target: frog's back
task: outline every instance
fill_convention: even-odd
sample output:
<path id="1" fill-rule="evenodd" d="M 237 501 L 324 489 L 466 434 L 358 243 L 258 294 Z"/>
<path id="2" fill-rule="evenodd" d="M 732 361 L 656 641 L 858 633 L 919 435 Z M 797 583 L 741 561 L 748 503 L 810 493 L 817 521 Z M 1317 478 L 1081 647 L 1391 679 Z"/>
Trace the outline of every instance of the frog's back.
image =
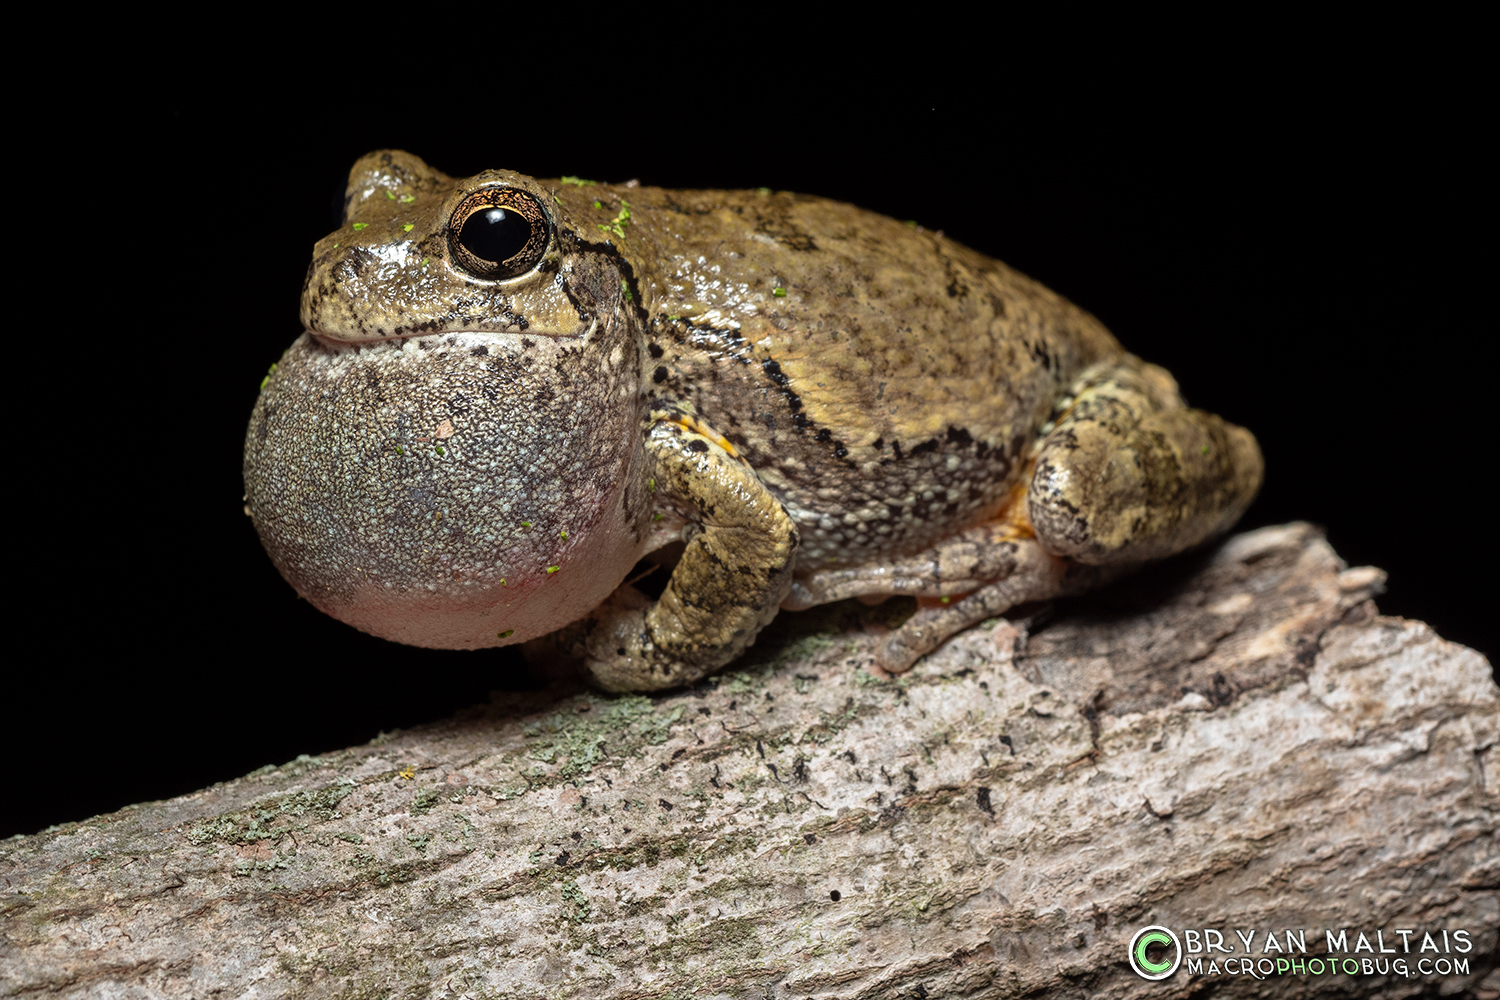
<path id="1" fill-rule="evenodd" d="M 1124 352 L 1098 320 L 1022 274 L 935 233 L 833 201 L 796 194 L 613 188 L 616 198 L 600 197 L 601 226 L 618 217 L 618 200 L 628 203 L 629 220 L 611 235 L 631 267 L 648 319 L 645 365 L 654 407 L 683 410 L 717 431 L 752 465 L 801 526 L 803 538 L 799 569 L 916 550 L 998 510 L 1018 477 L 1035 434 L 1080 370 Z"/>

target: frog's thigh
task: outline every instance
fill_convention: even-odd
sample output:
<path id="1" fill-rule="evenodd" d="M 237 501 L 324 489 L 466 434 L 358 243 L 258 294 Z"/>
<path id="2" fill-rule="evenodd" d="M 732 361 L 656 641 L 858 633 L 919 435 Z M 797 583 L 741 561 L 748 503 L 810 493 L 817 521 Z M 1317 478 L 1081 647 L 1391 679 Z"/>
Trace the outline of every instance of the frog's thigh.
<path id="1" fill-rule="evenodd" d="M 596 624 L 587 639 L 587 664 L 601 685 L 610 690 L 656 690 L 690 683 L 735 658 L 775 615 L 789 587 L 798 537 L 794 523 L 753 472 L 710 438 L 666 421 L 654 426 L 646 442 L 646 465 L 659 498 L 693 512 L 703 527 L 688 543 L 660 599 L 652 604 L 631 588 L 621 588 L 594 616 Z"/>
<path id="2" fill-rule="evenodd" d="M 1095 371 L 1041 447 L 1027 498 L 1028 514 L 1040 542 L 1050 552 L 1089 565 L 1136 563 L 1170 556 L 1227 529 L 1243 514 L 1259 488 L 1263 473 L 1262 457 L 1252 434 L 1209 413 L 1183 407 L 1175 392 L 1148 378 L 1154 367 L 1134 362 L 1103 372 Z"/>

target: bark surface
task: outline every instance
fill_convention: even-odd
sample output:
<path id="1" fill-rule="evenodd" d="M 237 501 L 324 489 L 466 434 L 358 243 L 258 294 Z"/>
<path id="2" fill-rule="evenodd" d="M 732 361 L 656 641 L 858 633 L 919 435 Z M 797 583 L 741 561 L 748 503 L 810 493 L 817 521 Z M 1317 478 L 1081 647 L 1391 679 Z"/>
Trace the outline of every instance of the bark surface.
<path id="1" fill-rule="evenodd" d="M 1495 963 L 1500 907 L 1500 695 L 1484 657 L 1374 608 L 1382 571 L 1346 567 L 1313 527 L 1296 524 L 1250 532 L 1089 597 L 967 631 L 897 679 L 861 669 L 902 605 L 843 604 L 780 619 L 736 669 L 666 697 L 609 697 L 566 682 L 324 757 L 304 758 L 199 792 L 0 842 L 0 993 L 19 996 L 721 998 L 1302 996 L 1500 995 Z M 1356 949 L 1358 932 L 1400 950 L 1396 929 L 1409 929 L 1411 974 L 1236 975 L 1178 972 L 1160 983 L 1140 978 L 1126 961 L 1129 940 L 1144 925 L 1221 930 L 1236 959 L 1246 955 L 1233 930 L 1256 930 L 1249 957 L 1306 959 L 1326 953 L 1325 929 L 1347 929 L 1351 959 L 1403 957 Z M 1423 932 L 1448 949 L 1424 957 L 1467 960 L 1467 973 L 1416 975 Z M 1268 931 L 1286 948 L 1286 931 L 1304 931 L 1308 955 L 1263 950 Z"/>

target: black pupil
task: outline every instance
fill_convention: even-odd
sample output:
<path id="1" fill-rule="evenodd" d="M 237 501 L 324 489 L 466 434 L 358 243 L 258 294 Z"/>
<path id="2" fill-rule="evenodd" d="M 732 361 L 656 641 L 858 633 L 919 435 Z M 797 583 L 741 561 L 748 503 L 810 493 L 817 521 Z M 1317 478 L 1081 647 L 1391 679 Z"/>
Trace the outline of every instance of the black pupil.
<path id="1" fill-rule="evenodd" d="M 525 247 L 531 235 L 531 224 L 525 217 L 516 212 L 495 207 L 473 212 L 464 222 L 459 235 L 460 243 L 471 253 L 483 260 L 499 263 L 513 257 Z"/>

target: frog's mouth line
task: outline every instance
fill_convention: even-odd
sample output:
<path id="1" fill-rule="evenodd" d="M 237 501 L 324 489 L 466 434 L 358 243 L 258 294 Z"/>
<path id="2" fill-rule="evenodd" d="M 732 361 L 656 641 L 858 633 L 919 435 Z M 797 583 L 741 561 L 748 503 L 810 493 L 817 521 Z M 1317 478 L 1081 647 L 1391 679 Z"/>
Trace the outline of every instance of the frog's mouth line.
<path id="1" fill-rule="evenodd" d="M 591 319 L 587 327 L 580 331 L 562 333 L 538 329 L 533 327 L 504 330 L 476 330 L 466 329 L 439 331 L 425 331 L 379 337 L 363 337 L 355 339 L 348 339 L 310 327 L 305 332 L 324 347 L 330 350 L 345 350 L 350 348 L 371 347 L 407 341 L 421 341 L 430 339 L 436 342 L 441 342 L 450 337 L 470 337 L 492 338 L 505 342 L 516 343 L 526 337 L 543 338 L 554 341 L 583 341 L 594 335 L 600 325 L 597 316 Z"/>

